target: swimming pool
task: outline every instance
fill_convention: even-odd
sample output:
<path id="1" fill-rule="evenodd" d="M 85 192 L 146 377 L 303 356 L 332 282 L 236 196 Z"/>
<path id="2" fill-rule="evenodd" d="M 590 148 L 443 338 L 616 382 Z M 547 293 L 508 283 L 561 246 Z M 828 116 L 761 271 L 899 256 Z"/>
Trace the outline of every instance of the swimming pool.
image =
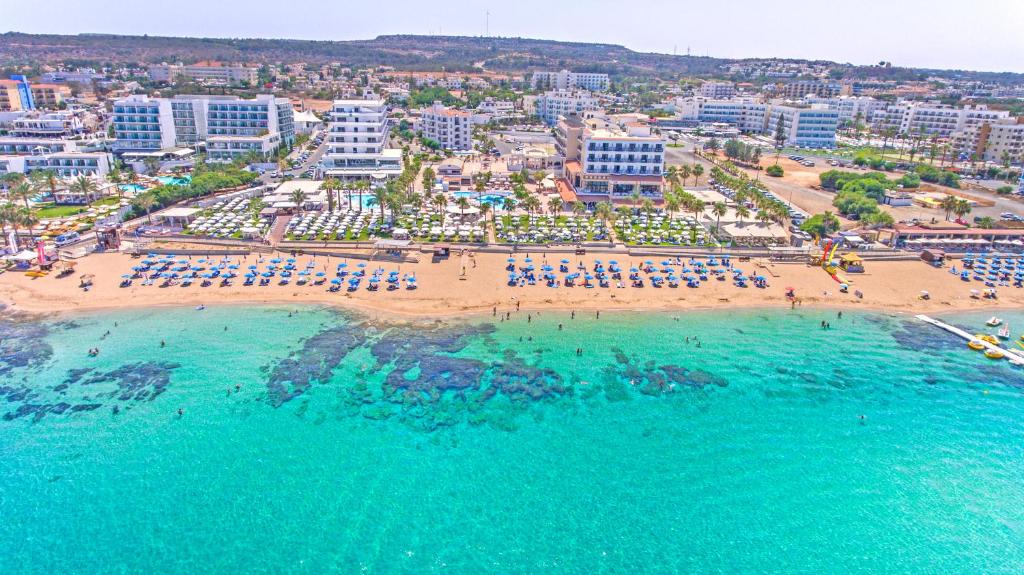
<path id="1" fill-rule="evenodd" d="M 182 176 L 161 176 L 156 178 L 161 184 L 166 185 L 173 184 L 180 185 L 184 185 L 190 183 L 192 177 L 188 175 Z"/>
<path id="2" fill-rule="evenodd" d="M 128 192 L 134 192 L 138 193 L 146 190 L 146 187 L 140 184 L 121 184 L 120 187 L 123 191 Z"/>
<path id="3" fill-rule="evenodd" d="M 508 196 L 507 194 L 490 193 L 488 194 L 482 194 L 479 198 L 481 203 L 487 203 L 500 206 Z M 458 191 L 454 192 L 455 198 L 467 198 L 471 200 L 477 200 L 477 193 L 470 191 Z"/>

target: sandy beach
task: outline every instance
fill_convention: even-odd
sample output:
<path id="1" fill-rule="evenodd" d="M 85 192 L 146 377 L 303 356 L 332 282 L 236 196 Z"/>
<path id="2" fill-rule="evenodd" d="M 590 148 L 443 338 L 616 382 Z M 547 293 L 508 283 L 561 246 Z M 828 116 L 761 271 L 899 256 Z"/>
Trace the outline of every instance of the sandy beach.
<path id="1" fill-rule="evenodd" d="M 838 284 L 821 269 L 804 264 L 774 263 L 758 259 L 733 263 L 750 275 L 766 275 L 769 288 L 738 288 L 728 281 L 706 281 L 698 288 L 643 287 L 607 288 L 550 288 L 542 283 L 531 286 L 507 286 L 506 254 L 478 253 L 461 259 L 459 254 L 435 264 L 428 257 L 416 263 L 369 262 L 368 270 L 377 267 L 417 275 L 419 289 L 370 292 L 363 286 L 356 292 L 329 292 L 326 285 L 278 285 L 276 277 L 270 286 L 243 286 L 239 277 L 231 287 L 190 285 L 144 286 L 137 279 L 131 287 L 119 288 L 120 277 L 140 262 L 123 253 L 95 254 L 77 261 L 75 274 L 61 278 L 52 275 L 36 278 L 12 270 L 0 276 L 0 301 L 18 310 L 42 313 L 150 306 L 282 303 L 326 304 L 414 316 L 448 316 L 519 309 L 524 310 L 674 310 L 745 307 L 790 307 L 785 288 L 794 287 L 800 305 L 919 313 L 1024 307 L 1024 289 L 1000 288 L 998 300 L 974 299 L 969 292 L 982 286 L 976 282 L 963 282 L 949 272 L 918 261 L 867 262 L 865 274 L 851 274 L 851 293 L 840 293 Z M 603 254 L 569 258 L 573 268 L 581 261 L 591 270 L 595 259 L 617 259 L 624 268 L 643 263 L 637 258 Z M 331 278 L 340 258 L 317 257 L 315 271 L 326 271 Z M 79 287 L 81 275 L 93 274 L 93 286 L 87 292 Z M 263 256 L 253 254 L 238 259 L 243 269 Z M 556 267 L 563 255 L 549 255 L 547 262 Z M 537 266 L 544 265 L 544 255 L 532 255 Z M 931 300 L 919 299 L 920 290 L 928 290 Z M 300 256 L 297 263 L 302 267 L 311 256 Z M 861 291 L 864 297 L 856 298 L 854 291 Z M 518 254 L 520 263 L 526 254 Z"/>

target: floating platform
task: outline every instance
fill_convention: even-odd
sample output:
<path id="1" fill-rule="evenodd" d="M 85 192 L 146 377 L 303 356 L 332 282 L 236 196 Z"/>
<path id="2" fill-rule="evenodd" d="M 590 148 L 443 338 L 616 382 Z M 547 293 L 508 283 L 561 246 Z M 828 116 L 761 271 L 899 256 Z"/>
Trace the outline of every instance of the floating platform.
<path id="1" fill-rule="evenodd" d="M 961 329 L 923 314 L 914 316 L 919 320 L 937 327 L 955 335 L 961 337 L 969 342 L 974 341 L 978 342 L 984 346 L 989 351 L 995 350 L 1001 352 L 1004 358 L 1014 365 L 1024 367 L 1024 354 L 1019 351 L 1007 348 L 1003 348 L 978 338 L 971 334 Z"/>

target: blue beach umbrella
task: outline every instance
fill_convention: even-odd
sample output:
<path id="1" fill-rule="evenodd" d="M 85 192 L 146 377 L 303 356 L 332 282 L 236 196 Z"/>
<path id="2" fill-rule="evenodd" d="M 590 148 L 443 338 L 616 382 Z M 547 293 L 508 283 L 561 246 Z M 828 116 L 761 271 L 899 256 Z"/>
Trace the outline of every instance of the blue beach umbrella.
<path id="1" fill-rule="evenodd" d="M 561 259 L 559 263 L 566 264 L 570 263 L 570 260 L 566 259 Z"/>
<path id="2" fill-rule="evenodd" d="M 316 277 L 325 277 L 326 275 L 326 273 L 322 271 L 318 272 L 315 273 Z"/>
<path id="3" fill-rule="evenodd" d="M 339 279 L 337 278 L 333 278 L 330 283 L 334 284 L 335 285 L 339 285 L 343 282 Z"/>
<path id="4" fill-rule="evenodd" d="M 507 259 L 507 263 L 515 263 L 516 261 L 516 259 L 511 257 Z"/>

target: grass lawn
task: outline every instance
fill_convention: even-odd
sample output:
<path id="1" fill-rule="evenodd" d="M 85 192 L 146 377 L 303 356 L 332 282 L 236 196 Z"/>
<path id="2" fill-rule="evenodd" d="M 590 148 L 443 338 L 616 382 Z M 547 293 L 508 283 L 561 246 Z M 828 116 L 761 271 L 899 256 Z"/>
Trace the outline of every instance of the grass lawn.
<path id="1" fill-rule="evenodd" d="M 73 205 L 59 205 L 51 204 L 42 204 L 43 207 L 38 208 L 35 213 L 37 217 L 41 219 L 65 217 L 76 215 L 85 211 L 88 207 Z"/>

